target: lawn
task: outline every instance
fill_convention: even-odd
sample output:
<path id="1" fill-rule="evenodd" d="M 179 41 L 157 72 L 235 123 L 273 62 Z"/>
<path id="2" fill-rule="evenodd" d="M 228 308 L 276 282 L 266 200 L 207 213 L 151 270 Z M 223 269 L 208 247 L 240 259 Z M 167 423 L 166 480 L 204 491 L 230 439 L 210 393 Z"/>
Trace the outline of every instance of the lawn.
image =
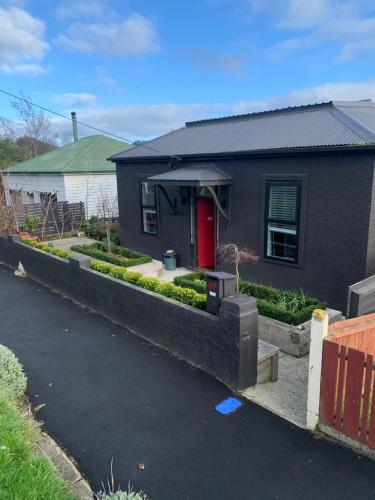
<path id="1" fill-rule="evenodd" d="M 16 403 L 12 403 L 5 394 L 1 392 L 0 397 L 0 498 L 4 500 L 78 500 L 72 492 L 69 486 L 56 472 L 51 462 L 37 451 L 36 442 L 37 433 L 30 422 L 23 419 L 19 408 Z"/>

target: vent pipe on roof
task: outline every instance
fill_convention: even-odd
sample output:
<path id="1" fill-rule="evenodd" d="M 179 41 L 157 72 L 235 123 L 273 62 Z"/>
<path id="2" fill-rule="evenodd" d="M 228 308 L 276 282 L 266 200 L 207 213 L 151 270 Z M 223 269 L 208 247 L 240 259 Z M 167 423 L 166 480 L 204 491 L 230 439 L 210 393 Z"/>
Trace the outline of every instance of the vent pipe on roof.
<path id="1" fill-rule="evenodd" d="M 72 119 L 73 137 L 74 142 L 77 142 L 78 140 L 77 120 L 76 116 L 76 112 L 72 111 L 71 114 Z"/>

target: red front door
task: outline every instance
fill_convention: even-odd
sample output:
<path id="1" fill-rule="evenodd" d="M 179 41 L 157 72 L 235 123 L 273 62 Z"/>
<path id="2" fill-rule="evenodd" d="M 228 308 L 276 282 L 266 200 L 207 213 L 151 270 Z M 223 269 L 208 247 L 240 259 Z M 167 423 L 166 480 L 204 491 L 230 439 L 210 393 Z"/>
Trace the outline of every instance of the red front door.
<path id="1" fill-rule="evenodd" d="M 197 198 L 197 236 L 198 242 L 197 247 L 198 267 L 209 268 L 215 268 L 215 209 L 213 200 L 210 198 Z"/>

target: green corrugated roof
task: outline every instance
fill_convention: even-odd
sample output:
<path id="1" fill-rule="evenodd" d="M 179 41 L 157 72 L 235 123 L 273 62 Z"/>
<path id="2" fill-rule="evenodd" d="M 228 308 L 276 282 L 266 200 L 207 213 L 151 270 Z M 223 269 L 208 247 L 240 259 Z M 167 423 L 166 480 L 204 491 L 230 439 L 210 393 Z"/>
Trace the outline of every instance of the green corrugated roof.
<path id="1" fill-rule="evenodd" d="M 58 174 L 102 172 L 115 172 L 115 165 L 106 159 L 110 156 L 130 148 L 129 144 L 101 135 L 96 135 L 83 138 L 78 141 L 53 150 L 47 153 L 25 161 L 8 168 L 6 172 L 23 174 L 28 173 L 49 173 Z"/>

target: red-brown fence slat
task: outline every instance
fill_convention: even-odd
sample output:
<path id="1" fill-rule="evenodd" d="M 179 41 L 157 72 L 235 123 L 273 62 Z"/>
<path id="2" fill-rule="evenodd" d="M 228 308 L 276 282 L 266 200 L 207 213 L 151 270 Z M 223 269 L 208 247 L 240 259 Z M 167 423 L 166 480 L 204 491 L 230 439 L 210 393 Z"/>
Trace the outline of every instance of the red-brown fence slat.
<path id="1" fill-rule="evenodd" d="M 364 443 L 366 442 L 368 423 L 369 409 L 370 395 L 372 379 L 372 371 L 373 359 L 372 355 L 367 355 L 366 362 L 365 380 L 364 387 L 362 408 L 361 425 L 360 440 Z"/>
<path id="2" fill-rule="evenodd" d="M 361 351 L 355 349 L 349 348 L 348 353 L 347 370 L 345 390 L 344 411 L 343 417 L 342 432 L 354 439 L 358 439 L 361 398 L 362 394 L 363 378 L 364 364 L 365 354 Z"/>
<path id="3" fill-rule="evenodd" d="M 337 395 L 336 403 L 335 420 L 335 429 L 339 431 L 341 430 L 341 426 L 343 411 L 343 402 L 345 386 L 345 380 L 346 366 L 347 362 L 346 359 L 347 355 L 347 351 L 346 346 L 342 345 L 343 346 L 339 346 L 339 368 L 338 372 Z"/>
<path id="4" fill-rule="evenodd" d="M 320 407 L 320 417 L 323 422 L 324 423 L 329 426 L 333 426 L 334 409 L 336 392 L 336 385 L 338 365 L 338 352 L 339 346 L 335 343 L 324 339 L 323 346 L 321 378 Z"/>
<path id="5" fill-rule="evenodd" d="M 372 400 L 370 414 L 370 420 L 368 428 L 368 434 L 367 443 L 370 448 L 375 448 L 375 382 L 374 382 L 372 390 Z"/>

